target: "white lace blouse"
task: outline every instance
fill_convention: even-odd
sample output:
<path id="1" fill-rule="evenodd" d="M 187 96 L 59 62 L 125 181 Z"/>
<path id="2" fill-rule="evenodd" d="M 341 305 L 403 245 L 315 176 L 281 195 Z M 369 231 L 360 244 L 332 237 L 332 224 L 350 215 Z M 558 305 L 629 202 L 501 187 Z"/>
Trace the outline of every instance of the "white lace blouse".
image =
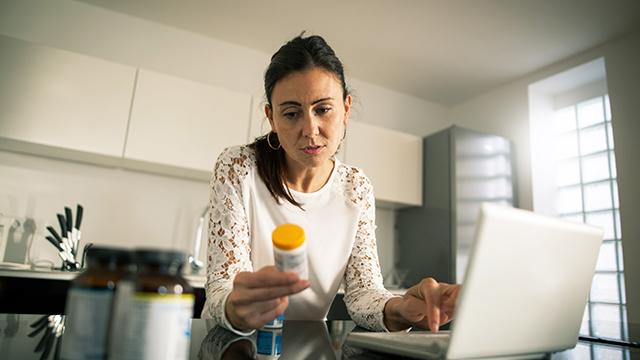
<path id="1" fill-rule="evenodd" d="M 206 300 L 202 314 L 202 318 L 212 318 L 216 323 L 233 331 L 225 316 L 224 305 L 233 285 L 233 279 L 238 272 L 257 270 L 265 266 L 274 264 L 271 234 L 277 225 L 284 223 L 299 224 L 305 231 L 307 248 L 310 288 L 290 297 L 289 306 L 285 312 L 285 319 L 312 320 L 323 320 L 342 281 L 345 285 L 345 301 L 349 314 L 358 325 L 376 331 L 386 331 L 383 320 L 384 305 L 393 295 L 384 288 L 377 255 L 375 233 L 375 206 L 372 184 L 360 169 L 340 163 L 337 159 L 328 182 L 318 191 L 311 193 L 291 192 L 295 200 L 302 204 L 304 211 L 286 201 L 276 202 L 258 175 L 254 151 L 245 145 L 225 149 L 217 160 L 211 179 L 209 236 L 206 291 Z"/>

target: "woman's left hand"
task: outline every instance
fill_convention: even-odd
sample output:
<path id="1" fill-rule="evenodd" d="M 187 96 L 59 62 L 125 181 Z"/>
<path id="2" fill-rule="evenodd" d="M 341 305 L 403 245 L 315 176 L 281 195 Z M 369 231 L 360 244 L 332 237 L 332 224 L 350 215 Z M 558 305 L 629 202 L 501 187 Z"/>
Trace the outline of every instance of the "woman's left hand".
<path id="1" fill-rule="evenodd" d="M 427 328 L 434 332 L 439 330 L 440 325 L 445 324 L 452 320 L 454 313 L 460 289 L 460 285 L 455 285 L 444 283 L 440 283 L 432 278 L 425 278 L 416 285 L 410 288 L 403 296 L 390 299 L 386 304 L 384 310 L 385 324 L 390 331 L 406 329 L 411 326 L 415 326 L 427 329 Z"/>

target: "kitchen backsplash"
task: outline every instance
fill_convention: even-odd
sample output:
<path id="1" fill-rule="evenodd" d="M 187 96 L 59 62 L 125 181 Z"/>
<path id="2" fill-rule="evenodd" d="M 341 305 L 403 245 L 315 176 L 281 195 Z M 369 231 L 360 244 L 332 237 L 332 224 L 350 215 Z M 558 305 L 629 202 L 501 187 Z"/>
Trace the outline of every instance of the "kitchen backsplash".
<path id="1" fill-rule="evenodd" d="M 59 262 L 53 247 L 44 238 L 47 224 L 58 228 L 56 213 L 62 212 L 64 206 L 75 207 L 76 202 L 82 204 L 85 210 L 83 222 L 83 243 L 92 242 L 96 244 L 108 244 L 127 247 L 148 246 L 188 250 L 195 233 L 198 217 L 208 198 L 208 183 L 200 182 L 49 159 L 0 151 L 0 212 L 19 218 L 33 218 L 36 223 L 36 233 L 29 254 L 31 261 L 46 260 Z"/>

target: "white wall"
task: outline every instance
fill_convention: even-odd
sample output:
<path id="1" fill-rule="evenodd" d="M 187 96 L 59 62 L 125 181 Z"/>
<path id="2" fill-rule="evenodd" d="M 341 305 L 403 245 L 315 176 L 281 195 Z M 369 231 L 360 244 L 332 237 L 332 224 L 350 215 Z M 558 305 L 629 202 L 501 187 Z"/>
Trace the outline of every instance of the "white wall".
<path id="1" fill-rule="evenodd" d="M 640 152 L 640 142 L 637 141 L 640 134 L 640 56 L 640 30 L 631 34 L 555 64 L 451 108 L 449 119 L 455 124 L 502 135 L 513 141 L 515 145 L 518 195 L 520 208 L 532 209 L 531 158 L 529 136 L 529 110 L 527 87 L 532 83 L 600 57 L 604 57 L 606 66 L 607 80 L 612 110 L 614 139 L 616 146 L 616 155 L 623 237 L 623 246 L 625 269 L 625 277 L 629 320 L 640 324 L 640 264 L 636 259 L 640 253 L 640 224 L 637 220 L 640 216 L 640 172 L 637 159 Z M 636 334 L 635 339 L 640 338 L 640 334 Z"/>
<path id="2" fill-rule="evenodd" d="M 0 212 L 10 216 L 29 217 L 36 219 L 37 231 L 30 256 L 33 261 L 46 259 L 60 263 L 52 247 L 43 237 L 48 234 L 44 227 L 52 225 L 59 230 L 56 213 L 63 213 L 64 206 L 69 206 L 76 213 L 76 202 L 84 206 L 84 215 L 82 224 L 83 242 L 89 242 L 127 247 L 141 246 L 177 249 L 187 251 L 191 248 L 199 215 L 208 200 L 208 184 L 200 182 L 133 172 L 0 151 Z"/>
<path id="3" fill-rule="evenodd" d="M 388 128 L 419 136 L 425 136 L 445 128 L 451 124 L 448 118 L 448 109 L 442 105 L 427 101 L 357 79 L 351 79 L 347 81 L 355 96 L 355 103 L 352 116 L 353 120 L 366 122 L 381 127 Z"/>
<path id="4" fill-rule="evenodd" d="M 450 110 L 449 119 L 454 124 L 476 130 L 503 136 L 512 141 L 514 145 L 516 186 L 517 201 L 520 207 L 530 209 L 532 202 L 531 195 L 529 139 L 528 112 L 527 89 L 526 82 L 518 81 L 477 97 L 454 107 Z"/>
<path id="5" fill-rule="evenodd" d="M 119 63 L 173 75 L 252 95 L 262 100 L 262 77 L 271 55 L 185 31 L 70 0 L 37 1 L 33 0 L 5 0 L 0 3 L 0 34 L 96 57 Z M 89 167 L 83 165 L 19 155 L 0 153 L 0 166 L 3 181 L 21 185 L 11 191 L 1 193 L 0 211 L 10 211 L 17 215 L 32 215 L 49 218 L 52 212 L 71 202 L 87 201 L 87 215 L 96 216 L 86 224 L 85 232 L 101 234 L 100 242 L 124 243 L 134 245 L 156 243 L 160 246 L 182 245 L 184 236 L 207 199 L 206 184 L 112 169 Z M 442 106 L 356 79 L 348 79 L 356 97 L 356 105 L 353 119 L 417 135 L 426 135 L 448 126 L 447 109 Z M 382 264 L 386 271 L 393 264 L 394 224 L 393 210 L 378 208 L 378 233 Z M 116 226 L 119 234 L 107 235 L 110 226 Z M 42 177 L 53 177 L 55 181 L 41 181 Z M 96 176 L 102 179 L 98 187 L 94 184 Z M 15 204 L 5 210 L 5 203 Z M 51 193 L 40 193 L 44 187 Z M 136 186 L 127 186 L 129 181 Z M 172 194 L 168 199 L 164 193 Z M 73 180 L 67 175 L 73 173 Z"/>

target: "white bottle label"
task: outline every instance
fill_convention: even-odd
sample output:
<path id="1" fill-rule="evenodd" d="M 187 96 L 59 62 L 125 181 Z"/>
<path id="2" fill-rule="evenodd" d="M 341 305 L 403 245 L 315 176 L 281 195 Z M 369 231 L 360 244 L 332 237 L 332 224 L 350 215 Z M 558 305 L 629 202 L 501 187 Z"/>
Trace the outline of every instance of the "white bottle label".
<path id="1" fill-rule="evenodd" d="M 71 288 L 67 298 L 64 336 L 62 342 L 61 357 L 66 360 L 104 359 L 106 352 L 106 344 L 113 293 L 112 289 L 87 289 Z"/>
<path id="2" fill-rule="evenodd" d="M 291 250 L 282 250 L 274 246 L 274 259 L 276 267 L 281 271 L 294 272 L 302 279 L 308 279 L 307 261 L 306 252 L 306 244 L 303 243 L 302 245 L 295 249 Z"/>
<path id="3" fill-rule="evenodd" d="M 123 359 L 186 360 L 188 356 L 191 333 L 191 319 L 193 314 L 194 294 L 170 294 L 134 293 L 131 302 L 131 309 L 127 323 L 126 334 L 121 354 L 117 354 L 119 359 Z"/>

